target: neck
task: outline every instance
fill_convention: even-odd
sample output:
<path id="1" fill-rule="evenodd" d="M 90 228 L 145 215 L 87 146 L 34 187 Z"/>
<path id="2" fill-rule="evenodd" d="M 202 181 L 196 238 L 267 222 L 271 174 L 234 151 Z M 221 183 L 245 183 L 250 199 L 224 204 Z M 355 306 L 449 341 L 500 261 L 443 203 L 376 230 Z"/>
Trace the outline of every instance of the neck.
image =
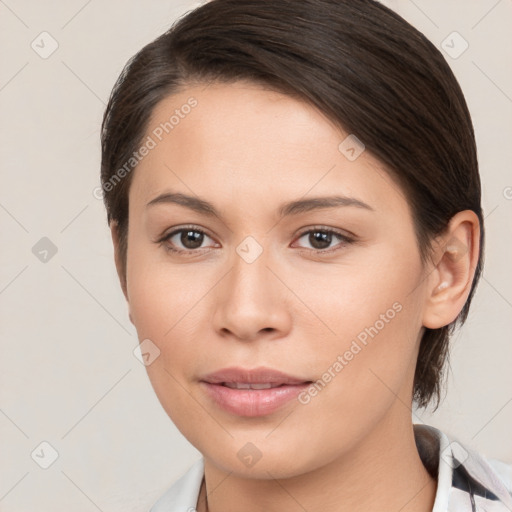
<path id="1" fill-rule="evenodd" d="M 437 484 L 424 467 L 417 450 L 409 414 L 402 414 L 399 426 L 396 421 L 385 420 L 348 453 L 319 469 L 287 479 L 252 479 L 226 472 L 214 465 L 212 461 L 205 457 L 205 488 L 200 491 L 197 512 L 238 512 L 242 507 L 245 512 L 263 512 L 296 509 L 311 512 L 361 512 L 371 510 L 396 510 L 402 512 L 431 512 L 434 504 Z"/>

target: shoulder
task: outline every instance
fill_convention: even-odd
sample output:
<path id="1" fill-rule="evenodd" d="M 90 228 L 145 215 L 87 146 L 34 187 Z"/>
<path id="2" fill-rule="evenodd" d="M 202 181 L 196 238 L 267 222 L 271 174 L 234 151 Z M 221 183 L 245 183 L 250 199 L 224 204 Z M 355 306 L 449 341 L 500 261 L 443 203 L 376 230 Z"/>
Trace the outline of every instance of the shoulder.
<path id="1" fill-rule="evenodd" d="M 480 484 L 482 488 L 482 493 L 484 497 L 493 495 L 502 501 L 510 507 L 512 507 L 512 464 L 496 458 L 489 458 L 482 452 L 476 451 L 467 445 L 465 445 L 452 441 L 451 445 L 454 463 L 454 484 L 457 476 L 467 479 L 473 479 L 473 484 Z"/>
<path id="2" fill-rule="evenodd" d="M 512 464 L 503 461 L 498 459 L 484 459 L 489 465 L 503 483 L 508 492 L 512 495 Z"/>
<path id="3" fill-rule="evenodd" d="M 507 512 L 512 510 L 512 484 L 511 479 L 512 465 L 497 459 L 487 459 L 483 453 L 479 453 L 466 446 L 461 448 L 460 444 L 454 459 L 455 463 L 453 470 L 452 487 L 449 501 L 455 510 L 467 510 L 462 506 L 466 506 L 468 511 L 473 510 L 484 510 L 490 512 Z M 469 502 L 477 508 L 470 508 Z M 466 458 L 458 457 L 462 453 Z"/>
<path id="4" fill-rule="evenodd" d="M 204 460 L 202 457 L 194 463 L 180 479 L 173 483 L 169 489 L 160 497 L 150 510 L 150 512 L 192 512 L 196 507 L 200 489 L 204 474 Z"/>
<path id="5" fill-rule="evenodd" d="M 438 491 L 434 511 L 446 510 L 469 511 L 474 510 L 474 505 L 479 510 L 486 510 L 494 512 L 504 512 L 512 510 L 512 464 L 495 458 L 490 458 L 454 437 L 431 426 L 423 425 L 415 425 L 415 434 L 420 455 L 427 468 L 436 469 L 438 484 Z"/>

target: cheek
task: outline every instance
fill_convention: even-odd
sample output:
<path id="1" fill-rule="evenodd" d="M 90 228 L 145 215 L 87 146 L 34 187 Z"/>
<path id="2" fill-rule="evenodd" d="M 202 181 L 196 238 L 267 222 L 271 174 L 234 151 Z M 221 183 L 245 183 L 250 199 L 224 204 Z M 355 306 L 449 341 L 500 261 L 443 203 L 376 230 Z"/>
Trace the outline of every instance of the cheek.
<path id="1" fill-rule="evenodd" d="M 291 268 L 284 275 L 284 281 L 297 284 L 297 275 L 301 278 L 294 290 L 307 307 L 304 312 L 297 315 L 297 323 L 306 329 L 314 330 L 337 352 L 348 350 L 353 340 L 357 339 L 361 346 L 370 346 L 372 340 L 388 339 L 386 352 L 378 355 L 391 357 L 393 345 L 401 343 L 406 339 L 415 341 L 414 333 L 420 328 L 419 322 L 421 306 L 420 287 L 415 288 L 421 277 L 421 265 L 415 255 L 405 256 L 400 248 L 389 245 L 378 250 L 358 253 L 358 257 L 348 258 L 341 264 L 297 269 Z"/>
<path id="2" fill-rule="evenodd" d="M 200 300 L 200 292 L 187 282 L 186 275 L 178 266 L 173 268 L 155 260 L 154 250 L 144 248 L 143 244 L 137 245 L 137 240 L 134 235 L 130 240 L 127 265 L 127 278 L 130 314 L 140 342 L 147 339 L 158 348 L 159 356 L 145 368 L 159 399 L 167 401 L 171 400 L 177 393 L 168 391 L 180 385 L 175 379 L 184 380 L 176 374 L 175 368 L 187 368 L 187 358 L 191 358 L 190 331 L 188 335 L 183 329 L 196 313 L 193 306 Z"/>
<path id="3" fill-rule="evenodd" d="M 133 244 L 129 254 L 127 271 L 130 302 L 130 310 L 139 340 L 149 339 L 160 351 L 159 356 L 145 369 L 155 392 L 165 411 L 180 430 L 196 420 L 198 425 L 204 424 L 204 411 L 185 389 L 189 386 L 189 382 L 196 377 L 197 368 L 208 368 L 208 341 L 214 339 L 210 319 L 211 297 L 210 292 L 220 277 L 217 271 L 199 272 L 193 264 L 171 264 L 155 252 Z"/>
<path id="4" fill-rule="evenodd" d="M 183 278 L 172 278 L 155 268 L 150 275 L 135 277 L 132 282 L 130 308 L 139 340 L 149 339 L 161 350 L 157 361 L 170 371 L 188 375 L 193 371 L 195 354 L 199 349 L 194 341 L 198 339 L 197 332 L 205 324 L 203 298 L 205 294 L 204 288 L 190 286 Z M 148 374 L 152 377 L 158 377 L 148 368 Z"/>
<path id="5" fill-rule="evenodd" d="M 146 241 L 139 242 L 135 233 L 130 240 L 127 265 L 127 279 L 130 311 L 136 328 L 141 339 L 148 338 L 162 341 L 173 336 L 176 330 L 182 329 L 182 324 L 187 322 L 190 316 L 197 314 L 195 307 L 211 286 L 205 281 L 204 276 L 200 278 L 193 264 L 173 264 L 167 258 L 164 247 L 151 247 Z"/>
<path id="6" fill-rule="evenodd" d="M 200 309 L 197 305 L 202 295 L 196 291 L 180 292 L 178 285 L 184 284 L 168 277 L 153 269 L 151 275 L 141 276 L 133 279 L 132 284 L 131 310 L 139 340 L 149 339 L 160 351 L 158 356 L 146 369 L 152 387 L 163 408 L 179 430 L 189 432 L 191 424 L 204 425 L 204 412 L 192 398 L 187 389 L 188 383 L 201 356 L 201 351 L 193 340 L 197 338 L 196 327 L 205 321 L 198 316 Z"/>
<path id="7" fill-rule="evenodd" d="M 405 404 L 409 403 L 416 356 L 416 331 L 411 328 L 418 316 L 416 306 L 412 302 L 390 303 L 387 296 L 380 307 L 367 307 L 365 316 L 360 314 L 357 320 L 348 316 L 337 323 L 338 329 L 342 333 L 335 342 L 324 348 L 321 359 L 317 358 L 316 365 L 318 380 L 299 398 L 300 402 L 298 409 L 282 431 L 281 441 L 296 431 L 299 436 L 306 424 L 307 431 L 323 434 L 309 437 L 309 449 L 297 463 L 307 467 L 323 460 L 330 460 L 355 446 L 392 411 L 399 414 L 411 414 Z M 379 317 L 383 314 L 388 323 Z M 278 436 L 277 430 L 273 435 Z"/>
<path id="8" fill-rule="evenodd" d="M 422 271 L 419 262 L 412 258 L 400 260 L 398 256 L 390 253 L 387 257 L 381 257 L 379 265 L 366 264 L 332 274 L 321 291 L 309 280 L 303 285 L 304 303 L 315 305 L 315 313 L 322 322 L 316 320 L 309 327 L 307 352 L 315 358 L 314 366 L 321 382 L 302 398 L 304 404 L 333 417 L 337 417 L 335 424 L 359 428 L 370 423 L 369 418 L 383 413 L 398 396 L 407 404 L 409 383 L 413 376 L 418 344 L 418 334 L 421 328 L 422 294 L 421 287 L 414 289 Z M 345 419 L 348 413 L 351 418 L 347 424 Z M 324 333 L 320 338 L 318 332 Z"/>

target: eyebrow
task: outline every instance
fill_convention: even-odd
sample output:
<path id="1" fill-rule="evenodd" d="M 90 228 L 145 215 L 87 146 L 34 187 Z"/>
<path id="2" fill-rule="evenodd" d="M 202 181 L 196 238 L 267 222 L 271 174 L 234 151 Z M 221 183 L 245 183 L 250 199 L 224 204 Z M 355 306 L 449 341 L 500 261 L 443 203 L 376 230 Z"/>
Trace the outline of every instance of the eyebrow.
<path id="1" fill-rule="evenodd" d="M 371 206 L 358 199 L 341 195 L 334 195 L 336 196 L 314 197 L 306 199 L 301 199 L 285 203 L 277 210 L 280 217 L 296 215 L 307 212 L 320 209 L 339 207 L 355 207 L 372 211 L 376 211 Z M 221 217 L 220 213 L 215 209 L 214 205 L 205 200 L 192 196 L 180 193 L 167 192 L 156 197 L 146 204 L 146 208 L 160 204 L 177 204 L 188 208 L 198 213 L 213 217 Z"/>

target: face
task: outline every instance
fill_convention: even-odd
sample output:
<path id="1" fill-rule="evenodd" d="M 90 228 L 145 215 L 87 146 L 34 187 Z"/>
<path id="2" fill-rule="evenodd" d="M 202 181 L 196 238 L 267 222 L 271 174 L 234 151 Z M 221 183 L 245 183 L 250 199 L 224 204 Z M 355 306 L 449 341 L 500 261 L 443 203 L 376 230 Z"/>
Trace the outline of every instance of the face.
<path id="1" fill-rule="evenodd" d="M 129 194 L 129 223 L 127 265 L 127 296 L 131 318 L 139 337 L 156 357 L 146 369 L 160 403 L 181 432 L 212 463 L 226 471 L 263 478 L 296 476 L 342 458 L 388 424 L 411 423 L 411 391 L 425 304 L 424 276 L 409 207 L 402 191 L 372 155 L 313 108 L 296 99 L 241 82 L 227 85 L 195 86 L 165 99 L 156 107 L 144 140 L 155 142 L 134 172 Z M 168 121 L 174 115 L 172 131 Z"/>

